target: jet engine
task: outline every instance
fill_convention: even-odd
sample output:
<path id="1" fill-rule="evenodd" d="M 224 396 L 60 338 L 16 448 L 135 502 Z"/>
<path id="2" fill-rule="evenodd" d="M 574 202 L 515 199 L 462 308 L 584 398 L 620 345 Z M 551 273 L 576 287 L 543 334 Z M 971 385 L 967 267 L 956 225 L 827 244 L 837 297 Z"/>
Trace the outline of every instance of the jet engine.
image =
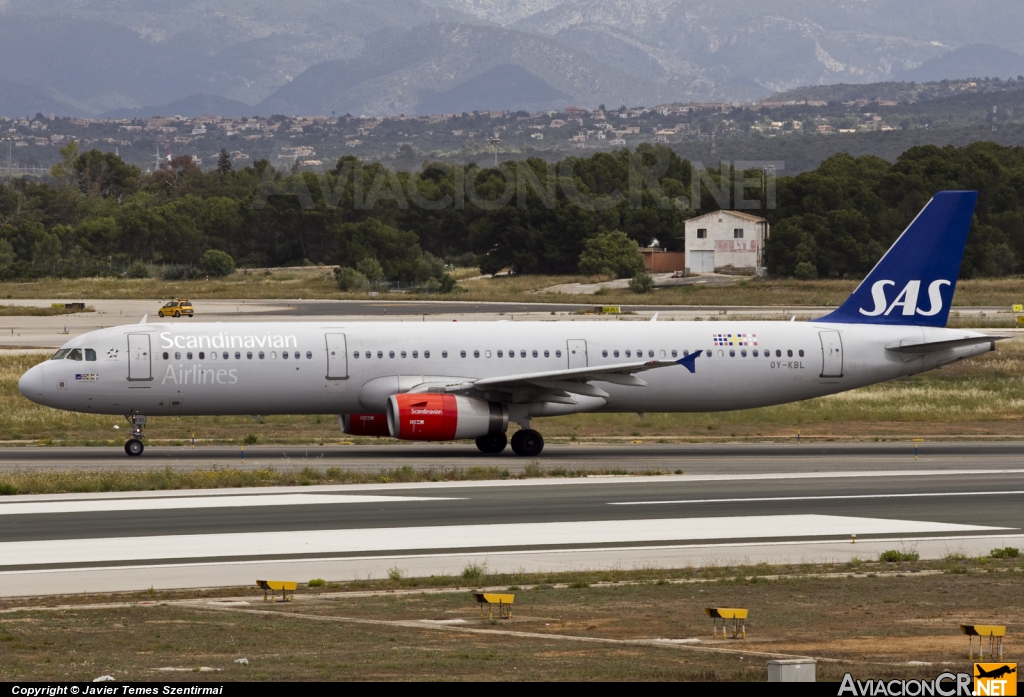
<path id="1" fill-rule="evenodd" d="M 347 414 L 339 415 L 339 420 L 342 432 L 355 436 L 390 436 L 386 414 L 379 413 L 377 414 Z"/>
<path id="2" fill-rule="evenodd" d="M 387 422 L 390 434 L 398 439 L 438 441 L 473 438 L 493 434 L 504 433 L 508 427 L 508 409 L 504 404 L 486 401 L 469 397 L 435 393 L 413 394 L 406 393 L 390 396 L 387 405 Z"/>

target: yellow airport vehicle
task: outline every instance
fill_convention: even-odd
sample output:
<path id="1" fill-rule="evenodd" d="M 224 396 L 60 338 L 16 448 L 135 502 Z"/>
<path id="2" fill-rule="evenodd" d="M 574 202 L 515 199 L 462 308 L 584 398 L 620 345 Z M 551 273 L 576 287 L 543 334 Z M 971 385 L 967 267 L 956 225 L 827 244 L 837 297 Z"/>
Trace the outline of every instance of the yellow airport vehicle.
<path id="1" fill-rule="evenodd" d="M 282 601 L 285 602 L 289 601 L 288 593 L 290 592 L 294 599 L 294 593 L 297 587 L 297 582 L 293 581 L 257 580 L 257 586 L 264 590 L 264 601 L 268 601 L 267 593 L 270 592 L 270 601 L 274 600 L 276 591 L 282 592 Z"/>
<path id="2" fill-rule="evenodd" d="M 718 638 L 718 619 L 722 619 L 721 632 L 722 638 L 727 638 L 726 633 L 726 620 L 733 619 L 733 629 L 732 638 L 745 638 L 745 621 L 748 616 L 748 609 L 744 608 L 705 608 L 706 613 L 713 619 L 713 638 Z"/>
<path id="3" fill-rule="evenodd" d="M 960 625 L 961 630 L 969 637 L 969 659 L 974 659 L 973 637 L 979 637 L 978 652 L 978 658 L 982 658 L 984 654 L 982 643 L 984 637 L 989 637 L 989 657 L 996 658 L 996 650 L 1000 661 L 1003 657 L 1003 638 L 1006 633 L 1006 627 L 995 625 Z"/>
<path id="4" fill-rule="evenodd" d="M 497 604 L 499 607 L 499 617 L 503 619 L 512 619 L 512 606 L 514 602 L 514 594 L 508 593 L 494 593 L 474 592 L 473 594 L 480 607 L 480 617 L 483 618 L 483 606 L 486 602 L 488 606 L 488 619 L 493 619 L 493 605 Z"/>
<path id="5" fill-rule="evenodd" d="M 158 312 L 159 317 L 166 317 L 171 316 L 176 318 L 181 316 L 194 317 L 194 309 L 190 300 L 176 300 L 166 303 Z"/>

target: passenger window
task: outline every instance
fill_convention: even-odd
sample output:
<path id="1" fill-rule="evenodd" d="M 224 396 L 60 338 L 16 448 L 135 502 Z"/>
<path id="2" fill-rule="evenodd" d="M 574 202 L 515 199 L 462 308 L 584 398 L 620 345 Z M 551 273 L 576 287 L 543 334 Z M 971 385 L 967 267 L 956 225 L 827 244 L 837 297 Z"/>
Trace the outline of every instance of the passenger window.
<path id="1" fill-rule="evenodd" d="M 199 354 L 198 353 L 200 361 L 205 359 L 205 352 L 201 352 Z"/>
<path id="2" fill-rule="evenodd" d="M 648 357 L 653 358 L 654 356 L 654 350 L 648 350 Z"/>
<path id="3" fill-rule="evenodd" d="M 96 361 L 96 353 L 94 349 L 90 349 L 86 348 L 85 351 L 85 357 L 86 361 Z M 802 350 L 801 353 L 802 356 Z"/>
<path id="4" fill-rule="evenodd" d="M 490 358 L 491 356 L 491 351 L 489 350 L 485 350 L 484 354 L 485 358 Z M 500 355 L 500 350 L 499 352 L 499 357 Z"/>
<path id="5" fill-rule="evenodd" d="M 625 350 L 625 357 L 631 357 L 631 355 L 632 355 L 630 350 Z"/>
<path id="6" fill-rule="evenodd" d="M 357 360 L 360 356 L 360 352 L 358 351 L 354 351 L 353 357 Z"/>
<path id="7" fill-rule="evenodd" d="M 277 359 L 277 355 L 276 351 L 272 351 L 270 354 L 270 358 L 271 360 L 275 360 Z"/>
<path id="8" fill-rule="evenodd" d="M 246 353 L 246 357 L 251 360 L 253 358 L 253 354 L 251 351 Z"/>
<path id="9" fill-rule="evenodd" d="M 401 351 L 400 354 L 401 358 L 406 358 L 407 356 L 406 351 Z"/>
<path id="10" fill-rule="evenodd" d="M 480 353 L 479 350 L 474 350 L 473 354 L 475 358 L 479 358 L 480 357 Z"/>
<path id="11" fill-rule="evenodd" d="M 414 358 L 418 358 L 419 356 L 419 355 L 418 351 L 414 350 L 413 352 L 412 350 L 412 357 Z"/>
<path id="12" fill-rule="evenodd" d="M 688 350 L 684 350 L 683 352 L 683 356 L 685 357 L 689 356 L 689 352 Z M 675 352 L 673 352 L 673 356 L 675 356 Z M 698 354 L 699 356 L 699 351 Z"/>
<path id="13" fill-rule="evenodd" d="M 430 357 L 430 352 L 427 350 L 425 350 L 424 353 L 424 358 L 429 359 Z"/>
<path id="14" fill-rule="evenodd" d="M 602 357 L 608 357 L 608 351 L 606 350 L 602 350 Z"/>
<path id="15" fill-rule="evenodd" d="M 781 357 L 782 353 L 781 350 L 776 350 L 776 357 Z"/>
<path id="16" fill-rule="evenodd" d="M 211 352 L 210 357 L 211 360 L 216 360 L 218 356 L 217 356 L 216 352 Z"/>
<path id="17" fill-rule="evenodd" d="M 383 357 L 383 351 L 378 350 L 377 353 L 377 358 L 382 359 Z"/>
<path id="18" fill-rule="evenodd" d="M 798 354 L 799 356 L 800 357 L 804 357 L 804 350 L 799 350 Z M 88 359 L 88 349 L 87 351 L 87 361 Z"/>
<path id="19" fill-rule="evenodd" d="M 393 351 L 389 351 L 389 358 L 392 358 L 392 360 L 395 356 L 395 352 Z"/>
<path id="20" fill-rule="evenodd" d="M 442 350 L 442 358 L 446 358 L 448 357 L 448 353 L 447 350 Z"/>
<path id="21" fill-rule="evenodd" d="M 659 355 L 661 359 L 666 357 L 666 352 L 663 350 L 661 350 Z"/>
<path id="22" fill-rule="evenodd" d="M 503 352 L 502 350 L 498 350 L 497 352 L 497 356 L 498 358 L 502 358 L 503 356 Z"/>
<path id="23" fill-rule="evenodd" d="M 617 358 L 620 355 L 619 350 L 614 350 L 613 352 L 613 356 Z"/>
<path id="24" fill-rule="evenodd" d="M 60 360 L 65 358 L 70 351 L 71 350 L 65 349 L 60 349 L 52 356 L 50 360 Z"/>
<path id="25" fill-rule="evenodd" d="M 677 350 L 672 350 L 671 352 L 671 356 L 672 358 L 676 358 L 677 356 Z"/>
<path id="26" fill-rule="evenodd" d="M 175 352 L 174 356 L 176 361 L 181 359 L 181 353 L 179 352 Z"/>
<path id="27" fill-rule="evenodd" d="M 526 356 L 526 352 L 525 350 L 521 350 L 520 352 L 520 356 L 521 358 L 525 358 Z"/>
<path id="28" fill-rule="evenodd" d="M 162 356 L 164 360 L 165 360 L 169 359 L 169 355 L 167 352 L 163 352 Z"/>
<path id="29" fill-rule="evenodd" d="M 557 357 L 561 357 L 561 352 L 560 350 L 556 350 L 555 355 Z"/>
<path id="30" fill-rule="evenodd" d="M 71 349 L 68 354 L 66 359 L 70 360 L 81 361 L 83 360 L 82 349 Z"/>
<path id="31" fill-rule="evenodd" d="M 736 355 L 736 353 L 734 349 L 730 349 L 729 353 L 730 357 L 735 357 Z"/>
<path id="32" fill-rule="evenodd" d="M 537 350 L 533 350 L 532 353 L 532 357 L 537 358 L 538 356 L 538 352 Z"/>
<path id="33" fill-rule="evenodd" d="M 747 351 L 746 349 L 742 349 L 741 352 L 741 357 L 747 357 Z"/>
<path id="34" fill-rule="evenodd" d="M 228 360 L 229 358 L 229 353 L 227 352 L 223 352 L 222 355 L 223 360 Z M 236 352 L 236 358 L 238 357 Z"/>
<path id="35" fill-rule="evenodd" d="M 186 355 L 187 360 L 191 360 L 193 359 L 193 355 L 192 352 L 187 352 Z"/>
<path id="36" fill-rule="evenodd" d="M 787 356 L 789 357 L 793 357 L 793 351 L 791 350 L 787 350 Z"/>
<path id="37" fill-rule="evenodd" d="M 261 360 L 265 359 L 265 353 L 261 351 L 258 354 L 258 358 Z"/>
<path id="38" fill-rule="evenodd" d="M 465 358 L 467 357 L 467 353 L 465 350 L 461 350 L 460 353 L 460 357 Z"/>
<path id="39" fill-rule="evenodd" d="M 718 355 L 720 358 L 724 357 L 724 351 L 720 349 L 718 351 Z"/>
<path id="40" fill-rule="evenodd" d="M 282 358 L 284 359 L 288 359 L 289 357 L 289 352 L 285 351 L 284 353 L 283 351 Z"/>
<path id="41" fill-rule="evenodd" d="M 544 352 L 544 356 L 545 358 L 549 357 L 549 350 L 545 350 Z"/>
<path id="42" fill-rule="evenodd" d="M 753 349 L 752 354 L 753 357 L 758 357 L 759 353 L 757 349 Z"/>
<path id="43" fill-rule="evenodd" d="M 306 354 L 307 359 L 312 359 L 312 353 L 311 351 L 307 351 Z"/>

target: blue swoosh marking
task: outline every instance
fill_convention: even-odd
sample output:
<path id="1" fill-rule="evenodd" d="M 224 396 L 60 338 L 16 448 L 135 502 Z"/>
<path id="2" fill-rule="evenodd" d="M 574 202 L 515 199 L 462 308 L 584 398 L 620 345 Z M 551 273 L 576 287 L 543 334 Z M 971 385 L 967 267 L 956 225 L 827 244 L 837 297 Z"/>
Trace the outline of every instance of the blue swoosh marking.
<path id="1" fill-rule="evenodd" d="M 676 363 L 681 365 L 689 370 L 690 373 L 695 373 L 695 360 L 702 355 L 703 350 L 697 350 L 697 351 L 676 361 Z"/>

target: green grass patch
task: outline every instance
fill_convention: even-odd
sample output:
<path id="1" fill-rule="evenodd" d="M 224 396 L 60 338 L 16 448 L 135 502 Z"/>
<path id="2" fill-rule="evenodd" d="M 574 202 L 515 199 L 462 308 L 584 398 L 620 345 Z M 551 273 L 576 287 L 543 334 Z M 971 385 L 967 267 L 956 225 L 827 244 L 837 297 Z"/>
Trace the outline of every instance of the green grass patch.
<path id="1" fill-rule="evenodd" d="M 915 562 L 919 560 L 919 554 L 915 551 L 905 552 L 907 551 L 887 550 L 879 554 L 879 561 L 892 563 L 893 562 Z"/>

